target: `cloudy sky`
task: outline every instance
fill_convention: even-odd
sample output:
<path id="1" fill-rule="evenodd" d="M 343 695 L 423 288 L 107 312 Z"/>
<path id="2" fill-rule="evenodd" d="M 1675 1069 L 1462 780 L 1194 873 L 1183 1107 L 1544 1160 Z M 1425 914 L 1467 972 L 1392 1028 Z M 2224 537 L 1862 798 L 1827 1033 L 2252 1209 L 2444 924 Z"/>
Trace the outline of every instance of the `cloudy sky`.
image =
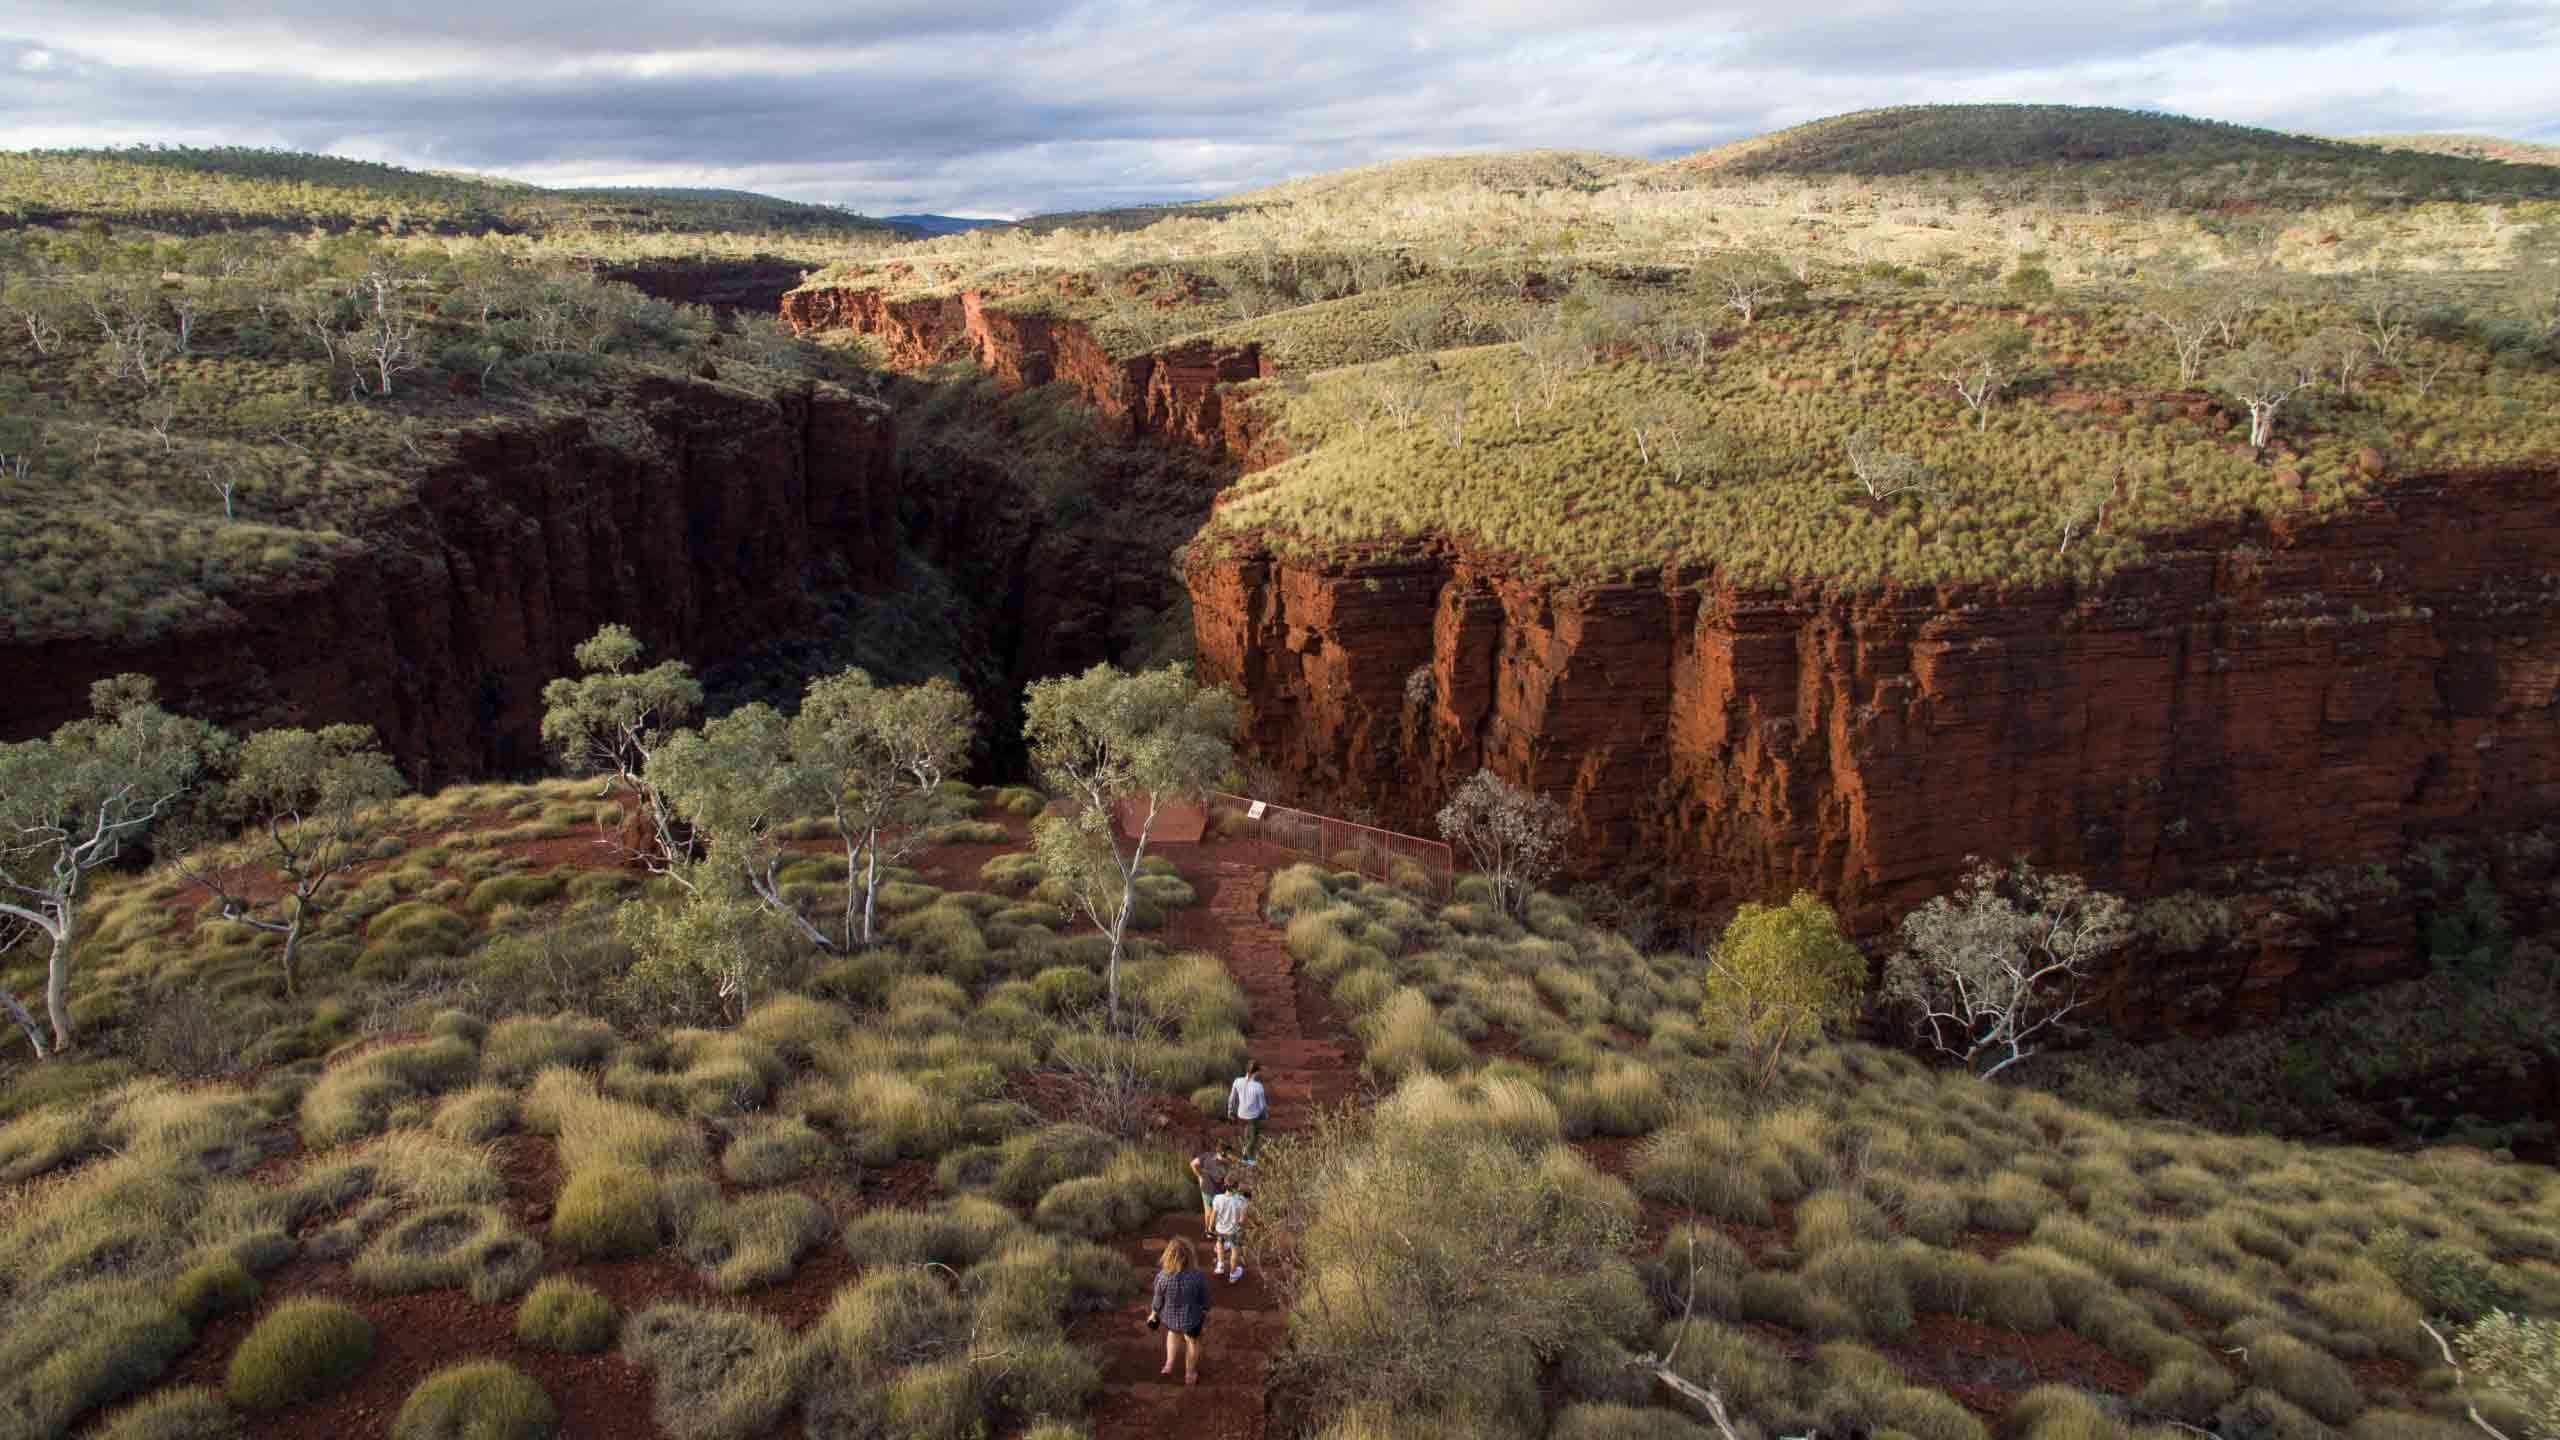
<path id="1" fill-rule="evenodd" d="M 340 0 L 0 0 L 0 148 L 166 141 L 282 146 L 551 182 L 728 185 L 881 213 L 916 210 L 1002 215 L 1213 194 L 1304 173 L 1428 152 L 1566 145 L 1663 156 L 1849 109 L 1913 101 L 2045 100 L 2147 107 L 2322 133 L 2457 129 L 2560 142 L 2560 0 L 1956 0 L 1922 7 L 1885 0 L 1260 0 L 1022 3 L 996 0 L 633 0 L 574 6 L 515 0 L 369 5 Z"/>

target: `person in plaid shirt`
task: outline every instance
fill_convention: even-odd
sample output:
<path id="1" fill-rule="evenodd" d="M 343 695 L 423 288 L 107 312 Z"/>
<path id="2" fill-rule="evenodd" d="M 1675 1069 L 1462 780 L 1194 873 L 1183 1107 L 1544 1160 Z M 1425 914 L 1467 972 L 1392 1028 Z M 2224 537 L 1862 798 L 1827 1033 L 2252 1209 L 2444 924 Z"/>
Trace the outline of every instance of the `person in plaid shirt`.
<path id="1" fill-rule="evenodd" d="M 1148 1322 L 1151 1329 L 1161 1324 L 1166 1336 L 1165 1361 L 1160 1373 L 1171 1375 L 1178 1343 L 1184 1358 L 1184 1384 L 1191 1385 L 1197 1382 L 1198 1344 L 1211 1304 L 1208 1280 L 1196 1267 L 1193 1247 L 1187 1240 L 1175 1238 L 1161 1251 L 1159 1272 L 1154 1278 Z"/>

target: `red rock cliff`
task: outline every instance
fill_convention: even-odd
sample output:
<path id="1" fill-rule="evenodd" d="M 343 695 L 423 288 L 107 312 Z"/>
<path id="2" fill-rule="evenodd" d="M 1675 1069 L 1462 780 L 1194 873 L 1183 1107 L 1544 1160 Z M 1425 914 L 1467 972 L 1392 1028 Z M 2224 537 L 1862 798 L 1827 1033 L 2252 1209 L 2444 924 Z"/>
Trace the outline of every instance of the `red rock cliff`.
<path id="1" fill-rule="evenodd" d="M 678 304 L 700 305 L 723 311 L 741 311 L 770 316 L 778 311 L 783 296 L 801 284 L 807 270 L 800 263 L 765 255 L 735 259 L 689 258 L 661 258 L 598 266 L 598 279 L 627 284 L 652 297 Z"/>
<path id="2" fill-rule="evenodd" d="M 1010 391 L 1065 381 L 1096 411 L 1131 437 L 1159 436 L 1215 459 L 1243 459 L 1259 451 L 1264 437 L 1247 407 L 1233 403 L 1221 386 L 1272 374 L 1258 346 L 1224 347 L 1201 343 L 1123 359 L 1113 359 L 1079 320 L 1010 311 L 977 289 L 927 299 L 894 299 L 878 289 L 818 288 L 798 290 L 782 298 L 782 318 L 800 333 L 847 328 L 874 339 L 891 365 L 913 370 L 951 359 L 972 358 Z"/>
<path id="3" fill-rule="evenodd" d="M 1870 933 L 1945 885 L 1969 855 L 2026 855 L 2136 895 L 2206 883 L 2218 867 L 2282 859 L 2329 867 L 2395 859 L 2428 833 L 2529 826 L 2560 802 L 2560 620 L 2547 557 L 2560 551 L 2560 478 L 2498 472 L 2415 480 L 2341 518 L 2193 537 L 2096 589 L 2007 593 L 1915 588 L 1849 596 L 1667 582 L 1569 591 L 1523 582 L 1453 546 L 1418 562 L 1328 565 L 1287 561 L 1251 545 L 1200 544 L 1187 563 L 1202 671 L 1251 699 L 1252 743 L 1266 760 L 1422 833 L 1448 785 L 1484 765 L 1568 803 L 1586 856 L 1612 866 L 1646 856 L 1703 904 L 1818 889 Z M 2274 933 L 2234 985 L 2293 983 L 2306 939 Z"/>
<path id="4" fill-rule="evenodd" d="M 877 404 L 832 390 L 764 399 L 703 382 L 652 381 L 630 397 L 655 439 L 611 444 L 583 416 L 481 427 L 457 435 L 451 456 L 420 478 L 415 496 L 366 558 L 298 586 L 234 597 L 229 612 L 197 628 L 138 643 L 0 641 L 0 736 L 31 736 L 84 713 L 91 681 L 128 670 L 153 675 L 171 704 L 228 723 L 367 723 L 375 728 L 420 785 L 539 765 L 539 689 L 572 668 L 571 649 L 604 622 L 628 623 L 657 651 L 701 661 L 755 646 L 804 613 L 804 583 L 821 564 L 867 586 L 882 582 L 894 560 L 891 423 Z"/>

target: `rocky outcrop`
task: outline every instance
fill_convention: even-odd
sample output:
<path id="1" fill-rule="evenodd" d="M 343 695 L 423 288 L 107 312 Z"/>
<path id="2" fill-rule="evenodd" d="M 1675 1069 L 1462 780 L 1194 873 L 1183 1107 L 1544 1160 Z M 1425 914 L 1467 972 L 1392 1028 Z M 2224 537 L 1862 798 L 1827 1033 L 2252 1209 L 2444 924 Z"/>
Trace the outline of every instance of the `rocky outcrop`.
<path id="1" fill-rule="evenodd" d="M 90 682 L 128 670 L 154 676 L 165 699 L 194 714 L 233 724 L 371 724 L 418 784 L 521 771 L 540 764 L 540 688 L 572 668 L 571 649 L 604 622 L 627 623 L 657 652 L 701 661 L 751 647 L 794 623 L 808 603 L 804 586 L 821 570 L 864 586 L 884 582 L 895 562 L 892 425 L 880 405 L 830 388 L 767 399 L 711 383 L 659 379 L 637 387 L 613 414 L 642 419 L 620 429 L 585 415 L 487 425 L 458 434 L 448 456 L 418 478 L 413 498 L 374 535 L 363 558 L 301 582 L 232 597 L 227 615 L 144 643 L 57 640 L 0 645 L 0 736 L 34 735 L 86 712 Z"/>
<path id="2" fill-rule="evenodd" d="M 2029 856 L 2138 896 L 2195 886 L 2231 892 L 2234 866 L 2348 867 L 2396 858 L 2426 835 L 2538 824 L 2560 800 L 2560 580 L 2547 565 L 2560 543 L 2560 478 L 2504 471 L 2414 479 L 2336 518 L 2189 535 L 2155 547 L 2155 562 L 2089 589 L 1751 590 L 1685 576 L 1579 589 L 1539 583 L 1453 544 L 1397 561 L 1321 563 L 1285 559 L 1247 541 L 1204 541 L 1187 559 L 1201 670 L 1248 697 L 1259 754 L 1329 795 L 1422 830 L 1449 785 L 1483 765 L 1568 804 L 1588 865 L 1658 864 L 1699 905 L 1817 889 L 1868 933 L 1943 886 L 1970 856 Z M 2216 952 L 2212 977 L 2155 966 L 2129 1004 L 2156 1012 L 2170 988 L 2211 990 L 2219 1005 L 2266 1003 L 2413 957 L 2409 915 L 2383 910 L 2338 953 L 2308 954 L 2339 937 L 2242 915 L 2241 947 Z"/>
<path id="3" fill-rule="evenodd" d="M 1006 307 L 1000 299 L 973 288 L 931 298 L 893 298 L 883 290 L 820 286 L 783 296 L 782 318 L 799 333 L 848 328 L 871 338 L 894 367 L 916 370 L 951 359 L 972 358 L 1010 392 L 1065 381 L 1107 422 L 1128 438 L 1160 437 L 1216 460 L 1240 462 L 1259 454 L 1267 441 L 1249 408 L 1232 403 L 1225 387 L 1272 373 L 1258 345 L 1223 347 L 1202 342 L 1142 355 L 1114 359 L 1081 321 Z"/>

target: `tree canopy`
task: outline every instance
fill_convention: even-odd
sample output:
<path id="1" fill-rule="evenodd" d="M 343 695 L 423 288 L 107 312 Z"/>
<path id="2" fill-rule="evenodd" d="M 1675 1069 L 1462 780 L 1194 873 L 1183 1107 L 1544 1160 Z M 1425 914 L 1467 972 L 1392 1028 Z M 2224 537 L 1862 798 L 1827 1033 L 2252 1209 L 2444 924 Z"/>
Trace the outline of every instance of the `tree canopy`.
<path id="1" fill-rule="evenodd" d="M 1119 1019 L 1119 971 L 1138 873 L 1154 825 L 1168 804 L 1202 796 L 1230 770 L 1242 711 L 1236 697 L 1221 688 L 1199 684 L 1179 665 L 1132 674 L 1099 663 L 1080 675 L 1033 683 L 1027 694 L 1025 734 L 1036 770 L 1066 811 L 1037 822 L 1035 834 L 1044 866 L 1066 880 L 1079 909 L 1112 939 L 1106 987 L 1111 1019 Z M 1132 837 L 1124 844 L 1114 820 L 1123 800 L 1136 802 Z"/>
<path id="2" fill-rule="evenodd" d="M 208 778 L 224 757 L 231 741 L 222 730 L 162 709 L 150 679 L 129 673 L 95 683 L 91 691 L 94 716 L 61 726 L 49 738 L 0 745 L 0 914 L 35 927 L 52 943 L 46 991 L 50 1042 L 13 996 L 0 997 L 40 1055 L 70 1049 L 78 1038 L 68 1009 L 68 985 L 76 948 L 81 893 L 88 874 L 123 857 Z"/>

